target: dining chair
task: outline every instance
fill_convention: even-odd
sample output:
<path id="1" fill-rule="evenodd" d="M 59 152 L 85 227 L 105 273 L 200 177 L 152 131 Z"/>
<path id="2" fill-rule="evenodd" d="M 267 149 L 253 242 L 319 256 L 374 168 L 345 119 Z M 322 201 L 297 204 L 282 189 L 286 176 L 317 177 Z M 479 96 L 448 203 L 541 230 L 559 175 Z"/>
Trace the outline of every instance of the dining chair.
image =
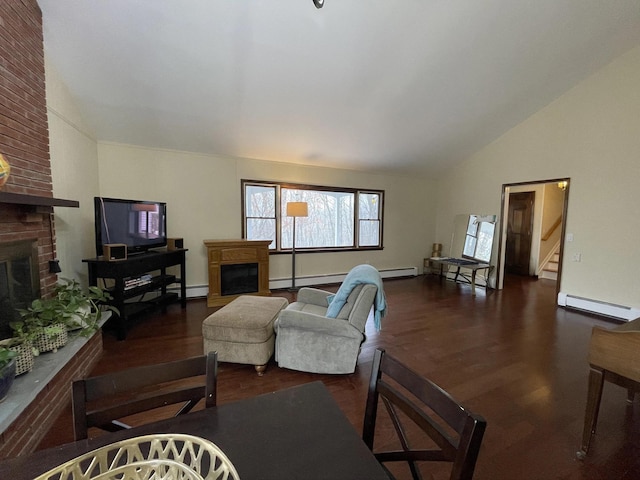
<path id="1" fill-rule="evenodd" d="M 175 414 L 176 416 L 187 413 L 204 397 L 206 409 L 216 405 L 217 371 L 217 352 L 213 351 L 206 355 L 165 363 L 138 367 L 79 380 L 72 382 L 72 404 L 75 440 L 87 439 L 89 427 L 96 427 L 108 431 L 115 431 L 132 427 L 118 420 L 135 414 L 174 404 L 183 404 Z M 204 380 L 194 378 L 204 376 Z"/>
<path id="2" fill-rule="evenodd" d="M 627 389 L 627 405 L 632 406 L 636 393 L 640 392 L 640 371 L 637 367 L 640 363 L 640 318 L 608 329 L 597 326 L 593 326 L 589 349 L 588 360 L 590 368 L 583 434 L 581 448 L 577 453 L 578 459 L 584 460 L 589 450 L 592 439 L 596 431 L 597 422 L 605 380 Z"/>
<path id="3" fill-rule="evenodd" d="M 422 478 L 416 462 L 452 462 L 450 480 L 468 480 L 472 479 L 487 422 L 481 416 L 471 413 L 433 382 L 417 374 L 381 349 L 377 349 L 374 356 L 363 425 L 363 440 L 386 470 L 388 475 L 394 478 L 384 462 L 407 462 L 414 480 Z M 373 447 L 379 399 L 383 401 L 403 450 L 375 452 Z M 432 449 L 415 449 L 411 447 L 407 433 L 412 422 L 419 428 L 411 433 L 425 433 L 437 447 Z"/>

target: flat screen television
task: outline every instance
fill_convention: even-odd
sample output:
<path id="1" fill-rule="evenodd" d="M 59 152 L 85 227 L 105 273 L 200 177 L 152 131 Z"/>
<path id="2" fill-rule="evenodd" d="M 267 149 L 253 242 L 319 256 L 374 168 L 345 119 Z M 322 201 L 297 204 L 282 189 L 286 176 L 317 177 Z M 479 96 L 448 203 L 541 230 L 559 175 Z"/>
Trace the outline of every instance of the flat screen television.
<path id="1" fill-rule="evenodd" d="M 167 242 L 166 228 L 167 224 L 166 203 L 162 202 L 131 200 L 100 197 L 94 197 L 96 252 L 97 256 L 103 255 L 103 244 L 126 244 L 128 254 L 142 253 L 150 249 L 166 246 Z"/>

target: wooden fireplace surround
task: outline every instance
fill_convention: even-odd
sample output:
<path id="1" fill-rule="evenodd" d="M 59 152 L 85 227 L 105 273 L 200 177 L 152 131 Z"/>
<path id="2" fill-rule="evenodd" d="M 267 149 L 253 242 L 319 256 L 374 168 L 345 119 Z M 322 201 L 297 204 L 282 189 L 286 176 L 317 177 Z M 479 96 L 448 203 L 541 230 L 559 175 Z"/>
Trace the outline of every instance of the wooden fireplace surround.
<path id="1" fill-rule="evenodd" d="M 258 267 L 258 291 L 247 294 L 266 296 L 272 295 L 269 289 L 269 248 L 270 240 L 204 240 L 207 249 L 208 269 L 208 284 L 207 307 L 223 306 L 229 303 L 240 295 L 221 295 L 221 265 L 233 265 L 257 263 Z"/>

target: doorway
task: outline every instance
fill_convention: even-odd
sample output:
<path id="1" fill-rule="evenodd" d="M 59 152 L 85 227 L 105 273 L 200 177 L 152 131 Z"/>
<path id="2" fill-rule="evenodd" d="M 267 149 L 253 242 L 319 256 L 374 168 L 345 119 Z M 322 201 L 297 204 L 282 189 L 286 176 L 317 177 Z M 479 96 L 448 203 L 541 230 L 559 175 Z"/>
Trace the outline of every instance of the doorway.
<path id="1" fill-rule="evenodd" d="M 509 264 L 523 274 L 537 277 L 540 266 L 545 260 L 546 250 L 557 252 L 558 262 L 556 285 L 556 292 L 560 291 L 565 236 L 570 182 L 570 178 L 561 178 L 508 184 L 502 185 L 502 205 L 499 226 L 499 235 L 496 288 L 500 289 L 504 288 L 505 274 L 509 272 L 507 268 L 507 252 L 509 248 Z M 517 195 L 513 197 L 514 206 L 511 206 L 511 194 L 536 191 L 531 222 L 535 225 L 531 229 L 531 242 L 526 239 L 527 235 L 508 236 L 511 222 L 511 231 L 526 232 L 529 221 L 526 217 L 527 201 L 525 196 Z M 531 245 L 529 249 L 528 261 L 524 261 L 526 244 Z M 514 254 L 521 257 L 517 262 L 513 262 Z"/>

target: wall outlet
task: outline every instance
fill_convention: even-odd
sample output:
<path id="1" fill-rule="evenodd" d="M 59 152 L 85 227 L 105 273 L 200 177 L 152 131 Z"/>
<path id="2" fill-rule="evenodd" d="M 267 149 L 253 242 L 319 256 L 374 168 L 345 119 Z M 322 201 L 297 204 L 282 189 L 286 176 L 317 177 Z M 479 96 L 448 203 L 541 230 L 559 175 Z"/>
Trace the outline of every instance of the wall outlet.
<path id="1" fill-rule="evenodd" d="M 566 236 L 566 241 L 569 242 L 573 242 L 573 233 L 567 233 Z"/>
<path id="2" fill-rule="evenodd" d="M 573 262 L 581 262 L 581 253 L 574 253 L 572 258 Z"/>

